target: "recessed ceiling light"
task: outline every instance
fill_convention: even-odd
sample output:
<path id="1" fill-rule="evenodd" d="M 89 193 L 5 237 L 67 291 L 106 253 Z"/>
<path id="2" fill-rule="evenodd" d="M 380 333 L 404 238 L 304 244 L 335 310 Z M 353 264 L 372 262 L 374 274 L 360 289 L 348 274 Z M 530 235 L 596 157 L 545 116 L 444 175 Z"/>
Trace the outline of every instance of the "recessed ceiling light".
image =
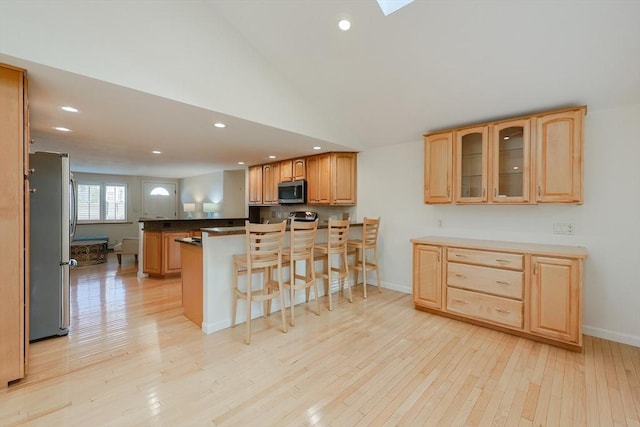
<path id="1" fill-rule="evenodd" d="M 72 112 L 75 113 L 79 111 L 79 110 L 71 106 L 62 106 L 61 109 L 68 112 Z"/>
<path id="2" fill-rule="evenodd" d="M 55 127 L 54 128 L 54 129 L 62 132 L 70 132 L 71 130 L 69 128 L 57 126 Z"/>
<path id="3" fill-rule="evenodd" d="M 339 28 L 343 31 L 347 31 L 350 29 L 351 25 L 350 21 L 345 19 L 343 19 L 338 22 L 338 24 Z"/>
<path id="4" fill-rule="evenodd" d="M 242 161 L 239 161 L 238 163 L 239 165 L 243 165 L 246 163 Z"/>
<path id="5" fill-rule="evenodd" d="M 277 157 L 274 155 L 269 155 L 268 158 L 270 159 L 274 159 Z"/>
<path id="6" fill-rule="evenodd" d="M 226 126 L 225 124 L 220 122 L 216 122 L 215 124 L 214 122 L 214 126 L 218 128 L 225 128 Z"/>
<path id="7" fill-rule="evenodd" d="M 153 150 L 152 153 L 155 154 L 162 154 L 162 152 L 157 150 Z"/>
<path id="8" fill-rule="evenodd" d="M 502 139 L 507 140 L 511 139 L 510 138 L 509 136 L 506 136 Z"/>
<path id="9" fill-rule="evenodd" d="M 322 148 L 319 146 L 314 146 L 313 149 L 315 150 L 319 150 Z"/>
<path id="10" fill-rule="evenodd" d="M 513 169 L 513 170 L 517 170 L 520 168 L 518 166 L 514 166 Z"/>

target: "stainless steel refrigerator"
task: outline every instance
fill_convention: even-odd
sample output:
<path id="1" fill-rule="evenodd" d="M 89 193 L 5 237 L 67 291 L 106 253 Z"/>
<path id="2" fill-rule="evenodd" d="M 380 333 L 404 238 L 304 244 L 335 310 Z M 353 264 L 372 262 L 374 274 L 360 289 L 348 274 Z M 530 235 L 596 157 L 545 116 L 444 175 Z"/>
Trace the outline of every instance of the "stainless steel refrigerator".
<path id="1" fill-rule="evenodd" d="M 30 302 L 29 335 L 30 341 L 56 336 L 67 335 L 70 320 L 69 268 L 76 263 L 69 258 L 69 247 L 75 231 L 76 218 L 75 187 L 69 168 L 69 158 L 67 154 L 44 152 L 37 152 L 29 155 L 31 173 L 29 179 L 32 192 L 30 196 Z"/>

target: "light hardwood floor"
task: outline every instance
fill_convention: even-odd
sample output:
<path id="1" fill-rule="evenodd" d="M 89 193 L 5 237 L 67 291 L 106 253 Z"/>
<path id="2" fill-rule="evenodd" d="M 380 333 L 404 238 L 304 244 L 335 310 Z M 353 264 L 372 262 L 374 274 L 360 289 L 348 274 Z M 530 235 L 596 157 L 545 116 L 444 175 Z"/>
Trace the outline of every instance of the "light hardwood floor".
<path id="1" fill-rule="evenodd" d="M 363 301 L 361 289 L 354 293 L 354 304 L 337 297 L 333 312 L 329 312 L 323 299 L 319 318 L 303 305 L 296 306 L 296 324 L 286 335 L 280 331 L 278 314 L 254 322 L 251 346 L 243 344 L 244 325 L 207 336 L 182 315 L 180 279 L 137 279 L 131 259 L 119 268 L 113 257 L 108 264 L 79 268 L 72 273 L 72 324 L 69 336 L 32 343 L 29 377 L 0 392 L 0 425 L 67 426 L 196 426 L 219 425 L 250 426 L 346 426 L 367 425 L 458 426 L 502 425 L 549 426 L 640 426 L 640 348 L 585 336 L 585 351 L 579 354 L 412 309 L 411 296 L 388 290 L 369 292 L 369 299 Z"/>

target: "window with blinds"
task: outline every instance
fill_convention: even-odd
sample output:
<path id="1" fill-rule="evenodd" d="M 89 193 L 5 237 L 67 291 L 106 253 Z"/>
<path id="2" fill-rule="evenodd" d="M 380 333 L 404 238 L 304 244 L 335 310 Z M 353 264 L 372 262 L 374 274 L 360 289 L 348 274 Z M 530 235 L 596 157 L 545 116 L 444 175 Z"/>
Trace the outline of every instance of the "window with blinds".
<path id="1" fill-rule="evenodd" d="M 79 183 L 77 190 L 77 216 L 78 222 L 111 222 L 126 221 L 127 197 L 127 186 L 122 184 L 85 184 Z"/>

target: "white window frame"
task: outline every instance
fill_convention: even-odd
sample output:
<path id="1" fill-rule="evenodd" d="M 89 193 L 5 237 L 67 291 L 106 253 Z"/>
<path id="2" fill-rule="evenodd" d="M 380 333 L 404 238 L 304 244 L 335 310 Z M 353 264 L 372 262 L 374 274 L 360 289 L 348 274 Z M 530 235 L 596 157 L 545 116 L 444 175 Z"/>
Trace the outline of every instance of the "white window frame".
<path id="1" fill-rule="evenodd" d="M 129 196 L 128 185 L 124 183 L 86 182 L 78 182 L 78 200 L 76 201 L 78 213 L 78 216 L 82 210 L 79 202 L 80 188 L 82 186 L 86 186 L 99 187 L 99 200 L 98 205 L 99 217 L 94 216 L 87 219 L 82 219 L 78 217 L 78 224 L 97 223 L 123 223 L 127 222 L 128 212 Z M 125 206 L 122 206 L 124 217 L 119 219 L 113 218 L 109 218 L 107 196 L 107 187 L 117 187 L 124 188 L 124 199 L 122 203 Z"/>

